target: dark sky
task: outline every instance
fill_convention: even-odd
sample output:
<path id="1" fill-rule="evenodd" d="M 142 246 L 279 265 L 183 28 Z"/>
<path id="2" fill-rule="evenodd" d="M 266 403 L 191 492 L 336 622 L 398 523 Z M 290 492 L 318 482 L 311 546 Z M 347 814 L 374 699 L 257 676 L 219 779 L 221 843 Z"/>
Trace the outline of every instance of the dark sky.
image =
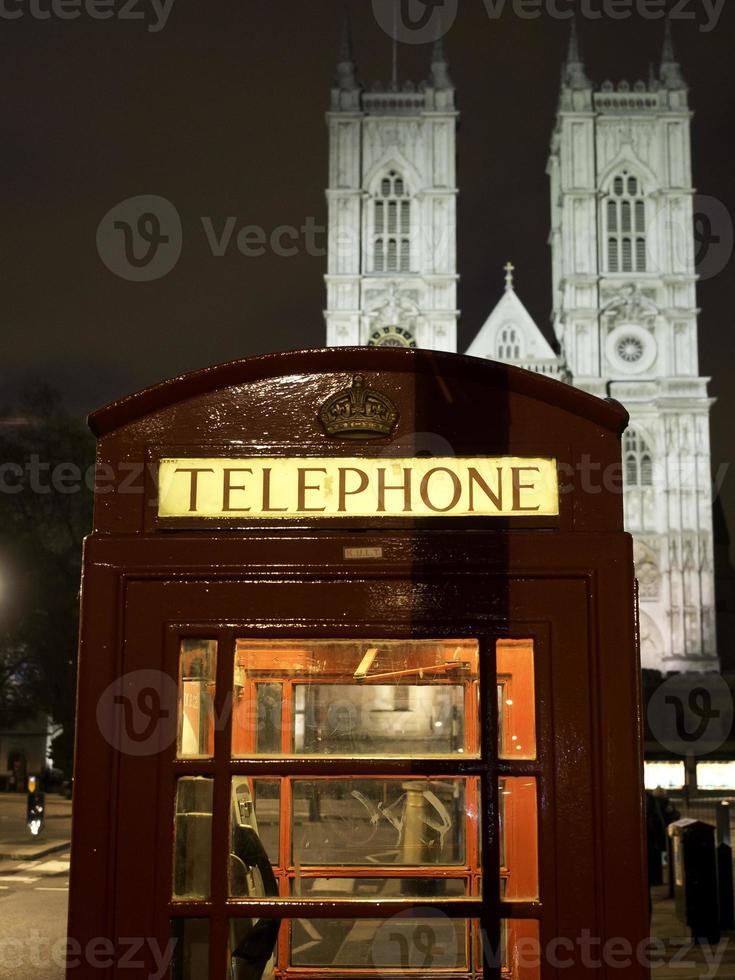
<path id="1" fill-rule="evenodd" d="M 1 144 L 0 172 L 3 201 L 2 354 L 0 365 L 5 393 L 38 379 L 59 387 L 74 410 L 84 411 L 169 376 L 220 361 L 278 349 L 323 345 L 324 258 L 318 255 L 243 257 L 233 243 L 224 257 L 213 257 L 201 221 L 207 215 L 218 232 L 229 215 L 241 225 L 301 226 L 308 217 L 324 224 L 327 144 L 324 114 L 333 73 L 341 2 L 332 0 L 176 0 L 165 28 L 151 32 L 150 0 L 135 0 L 149 20 L 34 18 L 27 0 L 5 0 L 24 12 L 17 20 L 0 19 Z M 459 144 L 460 349 L 464 350 L 502 291 L 502 266 L 509 257 L 517 264 L 517 290 L 540 325 L 548 331 L 550 303 L 549 208 L 545 168 L 569 23 L 546 14 L 537 20 L 522 20 L 509 9 L 500 19 L 489 19 L 483 0 L 459 0 L 460 12 L 446 40 L 462 114 Z M 685 0 L 682 9 L 698 18 L 673 23 L 677 46 L 693 94 L 695 186 L 735 211 L 735 169 L 733 54 L 735 3 L 728 3 L 714 31 L 699 30 L 708 20 L 703 0 Z M 102 262 L 96 248 L 97 225 L 114 204 L 141 193 L 161 195 L 176 205 L 183 224 L 183 255 L 173 271 L 155 282 L 133 282 L 115 276 Z M 714 465 L 735 459 L 735 347 L 733 263 L 701 286 L 700 348 L 702 373 L 713 376 Z M 650 60 L 659 60 L 663 26 L 636 16 L 623 20 L 582 18 L 579 29 L 589 74 L 597 81 L 646 78 Z M 371 0 L 352 0 L 355 43 L 362 80 L 389 77 L 392 45 L 373 17 Z M 400 76 L 418 81 L 428 73 L 429 51 L 424 47 L 401 45 Z M 735 474 L 725 486 L 726 499 L 735 503 Z"/>

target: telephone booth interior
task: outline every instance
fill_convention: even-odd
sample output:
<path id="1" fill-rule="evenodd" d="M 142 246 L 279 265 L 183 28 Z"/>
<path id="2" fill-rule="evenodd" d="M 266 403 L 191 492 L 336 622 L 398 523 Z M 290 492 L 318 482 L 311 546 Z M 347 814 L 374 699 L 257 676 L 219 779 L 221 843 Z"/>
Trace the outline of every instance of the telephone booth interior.
<path id="1" fill-rule="evenodd" d="M 93 415 L 100 470 L 140 467 L 138 492 L 124 493 L 116 475 L 111 493 L 97 493 L 94 534 L 86 541 L 70 916 L 71 937 L 147 935 L 171 952 L 168 975 L 179 980 L 414 976 L 474 980 L 492 976 L 536 980 L 564 972 L 563 958 L 544 954 L 558 938 L 625 936 L 635 945 L 647 932 L 642 848 L 640 722 L 630 539 L 622 531 L 621 496 L 605 482 L 586 495 L 578 474 L 584 459 L 601 468 L 619 466 L 624 410 L 547 379 L 498 365 L 428 352 L 342 349 L 258 358 L 177 379 Z M 326 457 L 344 461 L 440 459 L 454 482 L 449 459 L 553 460 L 554 472 L 568 476 L 555 513 L 450 514 L 448 506 L 407 518 L 406 487 L 382 486 L 402 500 L 373 514 L 303 513 Z M 357 377 L 397 407 L 390 435 L 334 438 L 319 410 Z M 255 458 L 266 459 L 265 496 L 276 460 L 309 461 L 296 517 L 274 495 L 255 517 L 244 496 Z M 164 468 L 173 459 L 187 461 L 187 505 L 177 514 L 163 508 Z M 203 518 L 193 505 L 206 495 L 213 461 L 226 460 L 226 507 Z M 152 976 L 160 963 L 144 948 Z"/>

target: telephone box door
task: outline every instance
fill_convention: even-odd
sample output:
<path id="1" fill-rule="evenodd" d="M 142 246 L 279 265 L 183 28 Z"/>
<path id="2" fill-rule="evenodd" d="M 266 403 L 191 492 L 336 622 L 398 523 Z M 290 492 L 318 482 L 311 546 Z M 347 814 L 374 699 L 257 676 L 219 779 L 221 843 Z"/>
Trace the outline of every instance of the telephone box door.
<path id="1" fill-rule="evenodd" d="M 116 921 L 120 936 L 156 936 L 158 949 L 170 951 L 175 978 L 409 976 L 462 978 L 550 976 L 555 971 L 535 953 L 556 936 L 577 935 L 581 925 L 602 935 L 594 837 L 589 818 L 594 801 L 596 734 L 589 725 L 594 686 L 587 652 L 590 600 L 588 579 L 505 578 L 489 571 L 415 578 L 382 572 L 347 580 L 328 573 L 241 581 L 127 581 L 122 679 L 116 697 L 123 733 L 139 748 L 119 754 L 118 798 L 158 802 L 136 808 L 120 825 L 115 845 Z"/>

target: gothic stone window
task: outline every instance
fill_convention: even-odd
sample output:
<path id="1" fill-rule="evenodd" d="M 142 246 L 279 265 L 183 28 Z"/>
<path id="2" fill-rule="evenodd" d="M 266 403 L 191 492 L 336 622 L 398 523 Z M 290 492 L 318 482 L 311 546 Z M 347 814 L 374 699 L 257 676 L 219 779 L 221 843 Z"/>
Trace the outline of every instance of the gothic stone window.
<path id="1" fill-rule="evenodd" d="M 643 188 L 639 179 L 625 171 L 613 178 L 610 194 L 605 205 L 605 222 L 607 242 L 607 272 L 612 273 L 645 272 L 647 267 L 646 215 L 646 205 Z"/>
<path id="2" fill-rule="evenodd" d="M 373 229 L 373 271 L 377 273 L 404 273 L 410 271 L 411 261 L 411 201 L 403 177 L 393 169 L 381 181 L 374 202 Z"/>
<path id="3" fill-rule="evenodd" d="M 514 325 L 510 324 L 505 324 L 500 332 L 498 338 L 497 356 L 499 360 L 513 360 L 518 361 L 521 357 L 521 349 L 519 333 Z"/>
<path id="4" fill-rule="evenodd" d="M 625 488 L 638 488 L 649 487 L 653 485 L 653 459 L 651 451 L 644 439 L 635 429 L 629 429 L 625 434 L 624 439 L 623 450 L 625 473 Z"/>

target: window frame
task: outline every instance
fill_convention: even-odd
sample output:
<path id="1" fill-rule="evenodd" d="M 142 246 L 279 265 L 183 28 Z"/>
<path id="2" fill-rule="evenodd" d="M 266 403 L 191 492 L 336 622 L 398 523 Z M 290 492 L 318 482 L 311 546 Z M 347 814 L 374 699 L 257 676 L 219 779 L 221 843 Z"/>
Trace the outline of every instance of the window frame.
<path id="1" fill-rule="evenodd" d="M 643 180 L 633 171 L 626 169 L 615 174 L 608 182 L 608 189 L 601 203 L 601 222 L 603 230 L 605 271 L 611 275 L 625 275 L 644 274 L 649 271 L 648 253 L 649 239 L 646 224 L 648 196 Z"/>
<path id="2" fill-rule="evenodd" d="M 625 490 L 645 490 L 653 487 L 655 482 L 654 454 L 649 442 L 640 430 L 633 424 L 626 431 L 623 437 L 622 456 Z M 630 479 L 630 472 L 634 473 L 633 480 Z"/>
<path id="3" fill-rule="evenodd" d="M 212 884 L 209 901 L 168 901 L 167 914 L 170 921 L 206 917 L 210 922 L 210 975 L 227 954 L 229 922 L 241 918 L 277 919 L 282 923 L 277 944 L 278 955 L 287 961 L 291 932 L 290 921 L 296 918 L 325 919 L 388 918 L 410 908 L 418 918 L 438 913 L 467 920 L 468 948 L 477 946 L 478 927 L 489 937 L 493 949 L 498 947 L 503 924 L 511 920 L 537 922 L 543 934 L 550 869 L 539 868 L 539 899 L 535 901 L 504 901 L 500 896 L 499 781 L 502 776 L 534 777 L 537 786 L 539 855 L 544 854 L 544 830 L 540 803 L 551 795 L 552 762 L 539 705 L 541 651 L 549 649 L 548 623 L 526 624 L 519 630 L 468 618 L 451 626 L 444 622 L 397 625 L 387 631 L 384 624 L 365 622 L 345 633 L 343 624 L 335 624 L 334 635 L 366 640 L 467 638 L 478 640 L 480 653 L 479 708 L 480 758 L 402 759 L 245 757 L 232 757 L 232 716 L 227 711 L 227 701 L 233 688 L 236 640 L 292 637 L 299 640 L 328 638 L 327 624 L 254 624 L 206 626 L 167 624 L 167 662 L 176 664 L 180 641 L 202 635 L 218 641 L 217 684 L 215 695 L 215 719 L 225 718 L 225 723 L 216 725 L 214 759 L 178 759 L 171 753 L 166 763 L 172 808 L 178 779 L 185 775 L 214 776 L 214 810 L 212 822 Z M 229 828 L 232 777 L 239 775 L 261 778 L 340 776 L 375 776 L 478 777 L 479 797 L 478 820 L 482 836 L 481 857 L 470 897 L 385 899 L 306 899 L 296 896 L 267 901 L 229 897 L 230 834 L 218 828 Z M 496 642 L 509 639 L 531 640 L 534 650 L 534 707 L 537 729 L 536 760 L 500 760 L 497 753 L 498 737 Z M 469 970 L 440 969 L 448 977 L 499 977 L 502 971 L 491 966 L 477 968 L 470 965 Z M 287 966 L 288 980 L 317 975 L 318 969 Z M 364 976 L 364 970 L 339 967 L 341 976 Z M 173 880 L 173 850 L 169 836 L 169 880 Z M 334 877 L 346 874 L 348 869 L 330 865 Z M 472 872 L 455 867 L 460 876 L 472 877 Z M 406 868 L 395 866 L 397 877 Z M 487 882 L 479 895 L 481 881 Z"/>
<path id="4" fill-rule="evenodd" d="M 406 275 L 414 273 L 413 249 L 415 214 L 415 203 L 408 181 L 398 168 L 392 167 L 376 180 L 368 209 L 368 232 L 366 238 L 366 265 L 372 275 Z"/>

